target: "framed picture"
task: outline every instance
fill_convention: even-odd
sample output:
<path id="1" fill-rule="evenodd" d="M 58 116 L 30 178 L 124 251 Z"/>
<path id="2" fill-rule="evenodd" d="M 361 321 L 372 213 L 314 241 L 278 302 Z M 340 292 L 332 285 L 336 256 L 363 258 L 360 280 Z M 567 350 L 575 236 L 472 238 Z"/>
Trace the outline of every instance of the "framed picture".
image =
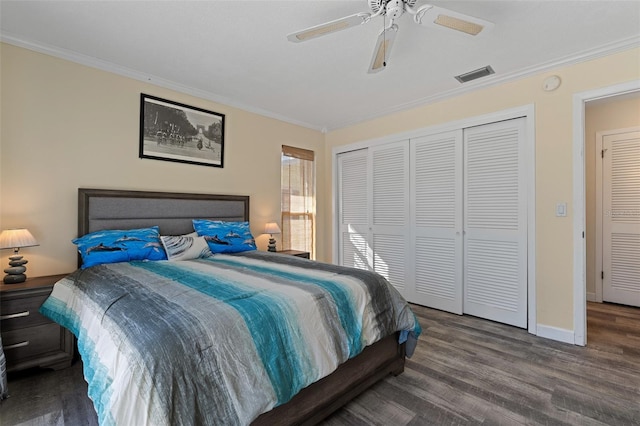
<path id="1" fill-rule="evenodd" d="M 222 114 L 144 94 L 141 95 L 139 157 L 216 167 L 223 167 L 224 151 L 224 114 Z"/>

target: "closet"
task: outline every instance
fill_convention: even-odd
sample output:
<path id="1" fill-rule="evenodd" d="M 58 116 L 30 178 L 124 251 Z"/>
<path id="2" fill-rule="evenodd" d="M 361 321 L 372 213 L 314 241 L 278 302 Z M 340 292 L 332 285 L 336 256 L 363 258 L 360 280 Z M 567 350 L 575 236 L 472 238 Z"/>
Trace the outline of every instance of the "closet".
<path id="1" fill-rule="evenodd" d="M 465 313 L 525 328 L 527 324 L 527 192 L 525 153 L 525 117 L 371 146 L 337 155 L 338 262 L 343 265 L 376 271 L 385 277 L 411 302 L 459 314 Z"/>

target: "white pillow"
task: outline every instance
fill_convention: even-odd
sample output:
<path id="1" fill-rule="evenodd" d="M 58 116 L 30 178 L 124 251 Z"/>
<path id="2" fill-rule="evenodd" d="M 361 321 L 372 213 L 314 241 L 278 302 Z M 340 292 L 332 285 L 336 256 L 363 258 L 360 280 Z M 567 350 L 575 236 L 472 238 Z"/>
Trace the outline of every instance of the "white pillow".
<path id="1" fill-rule="evenodd" d="M 185 260 L 208 257 L 212 255 L 208 245 L 204 238 L 205 237 L 191 236 L 192 234 L 180 236 L 161 236 L 161 241 L 165 249 L 169 261 L 176 261 Z"/>

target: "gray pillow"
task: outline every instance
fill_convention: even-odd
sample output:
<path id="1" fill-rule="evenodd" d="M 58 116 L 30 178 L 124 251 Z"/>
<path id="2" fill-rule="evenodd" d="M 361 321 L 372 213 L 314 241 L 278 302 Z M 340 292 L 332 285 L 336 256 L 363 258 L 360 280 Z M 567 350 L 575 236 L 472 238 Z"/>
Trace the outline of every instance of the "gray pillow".
<path id="1" fill-rule="evenodd" d="M 177 261 L 208 257 L 212 255 L 208 245 L 204 238 L 205 237 L 192 236 L 192 234 L 180 236 L 161 236 L 161 241 L 165 249 L 169 261 Z"/>

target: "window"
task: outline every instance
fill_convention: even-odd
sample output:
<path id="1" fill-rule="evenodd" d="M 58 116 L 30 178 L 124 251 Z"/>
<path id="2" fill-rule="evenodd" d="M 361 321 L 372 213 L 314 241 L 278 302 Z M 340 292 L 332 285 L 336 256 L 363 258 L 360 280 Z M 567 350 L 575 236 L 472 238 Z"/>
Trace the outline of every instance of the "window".
<path id="1" fill-rule="evenodd" d="M 315 182 L 314 151 L 282 145 L 281 174 L 282 248 L 286 250 L 297 250 L 310 252 L 310 258 L 315 259 Z"/>

